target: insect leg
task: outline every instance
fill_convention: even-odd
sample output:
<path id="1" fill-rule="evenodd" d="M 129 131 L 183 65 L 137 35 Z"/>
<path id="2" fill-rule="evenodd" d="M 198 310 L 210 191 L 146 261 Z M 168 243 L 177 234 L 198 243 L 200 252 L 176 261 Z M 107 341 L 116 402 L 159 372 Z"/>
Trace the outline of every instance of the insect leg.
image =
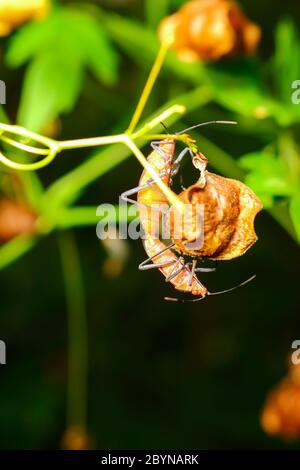
<path id="1" fill-rule="evenodd" d="M 217 292 L 209 292 L 203 296 L 201 298 L 201 296 L 195 299 L 185 299 L 171 298 L 165 297 L 165 300 L 186 303 L 194 303 L 199 301 L 204 300 L 205 297 L 214 295 L 218 295 L 230 292 L 235 290 L 247 284 L 253 280 L 256 276 L 254 275 L 245 281 L 229 289 Z"/>
<path id="2" fill-rule="evenodd" d="M 176 175 L 178 173 L 180 166 L 180 164 L 182 160 L 187 153 L 191 153 L 190 154 L 192 158 L 194 155 L 192 151 L 189 147 L 187 147 L 183 149 L 178 156 L 174 161 L 172 167 L 172 175 Z"/>
<path id="3" fill-rule="evenodd" d="M 195 273 L 195 271 L 197 264 L 197 259 L 193 259 L 192 264 L 192 268 L 189 274 L 188 286 L 190 287 L 192 285 L 193 277 Z"/>
<path id="4" fill-rule="evenodd" d="M 209 272 L 215 272 L 216 270 L 216 268 L 196 268 L 195 271 L 196 272 L 208 273 Z"/>
<path id="5" fill-rule="evenodd" d="M 179 258 L 177 262 L 176 261 L 176 265 L 179 265 L 181 262 L 181 265 L 179 269 L 175 271 L 172 272 L 169 276 L 165 278 L 165 282 L 169 282 L 179 274 L 187 267 L 185 266 L 187 265 L 183 264 L 183 258 Z"/>
<path id="6" fill-rule="evenodd" d="M 180 175 L 180 186 L 182 191 L 186 191 L 184 190 L 188 189 L 184 186 L 183 182 L 184 184 L 182 173 Z"/>
<path id="7" fill-rule="evenodd" d="M 128 202 L 137 205 L 141 205 L 145 207 L 145 204 L 142 204 L 135 200 L 130 198 L 130 196 L 131 196 L 138 193 L 140 191 L 144 189 L 146 189 L 154 185 L 155 184 L 154 180 L 150 179 L 146 184 L 142 185 L 136 187 L 126 191 L 121 194 L 121 200 L 125 201 L 123 202 Z"/>
<path id="8" fill-rule="evenodd" d="M 163 151 L 160 147 L 160 145 L 162 141 L 152 141 L 150 144 L 150 145 L 153 149 L 155 151 L 161 155 L 164 159 L 167 159 L 167 156 L 165 152 L 163 152 Z"/>
<path id="9" fill-rule="evenodd" d="M 180 168 L 180 164 L 184 156 L 188 153 L 190 153 L 190 154 L 193 159 L 194 154 L 193 153 L 189 147 L 186 147 L 186 148 L 182 150 L 176 159 L 173 163 L 172 168 L 172 176 L 175 176 L 178 172 Z M 182 190 L 184 190 L 186 189 L 183 184 L 183 180 L 182 173 L 180 173 L 180 185 Z"/>
<path id="10" fill-rule="evenodd" d="M 124 192 L 120 195 L 121 200 L 125 202 L 130 202 L 128 203 L 134 204 L 138 206 L 147 207 L 156 210 L 160 210 L 160 209 L 141 203 L 129 197 L 131 196 L 138 193 L 140 191 L 151 187 L 156 185 L 155 181 L 151 178 L 147 181 L 147 183 L 146 184 L 137 186 L 137 187 L 131 189 Z M 165 172 L 163 170 L 160 174 L 159 172 L 159 177 L 161 178 L 165 176 Z"/>
<path id="11" fill-rule="evenodd" d="M 160 255 L 167 251 L 175 246 L 175 244 L 173 243 L 154 255 L 148 258 L 139 265 L 138 269 L 142 271 L 151 269 L 163 267 L 171 264 L 174 263 L 174 260 L 167 261 L 162 263 L 156 263 L 158 264 L 153 263 L 147 264 L 150 262 L 155 258 Z"/>
<path id="12" fill-rule="evenodd" d="M 203 267 L 197 268 L 195 269 L 195 273 L 198 272 L 207 273 L 211 272 L 215 272 L 217 269 L 217 264 L 215 260 L 215 265 L 214 267 L 210 267 L 204 268 L 206 267 L 201 268 Z"/>
<path id="13" fill-rule="evenodd" d="M 206 295 L 201 296 L 203 297 L 199 297 L 195 299 L 190 299 L 186 300 L 186 299 L 175 298 L 165 297 L 164 299 L 167 301 L 175 302 L 186 303 L 192 303 L 200 301 L 205 299 L 206 297 Z"/>

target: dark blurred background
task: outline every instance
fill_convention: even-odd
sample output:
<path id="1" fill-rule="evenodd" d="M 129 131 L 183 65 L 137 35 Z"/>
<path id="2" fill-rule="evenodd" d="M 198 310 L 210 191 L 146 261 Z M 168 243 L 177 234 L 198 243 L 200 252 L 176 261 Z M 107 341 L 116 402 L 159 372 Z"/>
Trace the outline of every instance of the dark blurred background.
<path id="1" fill-rule="evenodd" d="M 201 279 L 213 291 L 231 287 L 256 272 L 257 279 L 246 287 L 227 295 L 214 297 L 196 304 L 178 304 L 165 302 L 162 297 L 174 294 L 158 272 L 139 273 L 137 266 L 145 257 L 142 242 L 128 241 L 129 256 L 119 277 L 110 278 L 103 269 L 107 253 L 96 237 L 95 227 L 77 229 L 74 233 L 79 249 L 86 292 L 89 352 L 88 431 L 96 448 L 144 449 L 300 448 L 297 442 L 291 443 L 267 436 L 260 427 L 259 416 L 268 392 L 285 375 L 292 341 L 300 338 L 299 298 L 300 256 L 299 245 L 264 211 L 257 217 L 256 230 L 259 240 L 246 255 L 230 262 L 219 263 L 216 274 L 204 274 Z M 1 273 L 0 289 L 1 295 L 0 338 L 7 343 L 7 365 L 0 368 L 0 445 L 2 449 L 19 448 L 47 449 L 60 447 L 66 429 L 68 341 L 66 304 L 56 235 L 50 235 L 29 253 Z M 79 100 L 72 112 L 61 118 L 61 138 L 65 139 L 111 133 L 120 121 L 120 115 L 128 118 L 147 74 L 128 57 L 122 58 L 120 81 L 114 89 L 108 89 L 88 76 Z M 84 204 L 116 203 L 121 192 L 136 185 L 141 169 L 134 158 L 130 158 L 92 185 L 81 199 Z M 299 23 L 300 15 L 297 1 L 275 1 L 262 2 L 241 1 L 245 11 L 263 30 L 262 55 L 268 60 L 273 47 L 273 33 L 275 25 L 283 16 L 290 15 Z M 202 133 L 235 157 L 253 150 L 253 136 L 232 138 L 228 131 L 219 128 L 206 130 Z M 44 183 L 50 182 L 80 162 L 88 152 L 74 152 L 72 159 L 59 159 L 41 172 Z M 94 1 L 122 15 L 143 20 L 143 1 Z M 5 70 L 8 94 L 8 111 L 13 115 L 20 91 L 24 70 Z M 166 71 L 151 102 L 153 109 L 168 98 L 167 83 L 172 82 L 172 74 Z M 206 112 L 202 109 L 188 120 L 196 123 L 204 120 Z M 218 120 L 218 106 L 209 111 Z"/>

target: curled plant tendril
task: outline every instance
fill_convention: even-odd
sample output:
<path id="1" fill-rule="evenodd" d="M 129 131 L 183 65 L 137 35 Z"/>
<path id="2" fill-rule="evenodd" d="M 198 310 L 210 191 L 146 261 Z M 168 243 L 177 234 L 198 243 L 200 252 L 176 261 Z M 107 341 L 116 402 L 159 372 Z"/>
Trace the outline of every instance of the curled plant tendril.
<path id="1" fill-rule="evenodd" d="M 141 127 L 140 129 L 136 130 L 141 117 L 164 62 L 167 53 L 171 43 L 169 36 L 162 44 L 159 51 L 134 112 L 128 128 L 123 134 L 116 135 L 65 141 L 57 141 L 32 132 L 22 127 L 4 124 L 0 124 L 0 141 L 5 144 L 32 155 L 42 156 L 42 159 L 33 163 L 22 163 L 14 162 L 0 151 L 0 162 L 12 169 L 23 171 L 32 171 L 40 169 L 51 163 L 60 152 L 67 149 L 93 147 L 110 144 L 120 143 L 128 147 L 132 152 L 144 169 L 148 171 L 151 176 L 170 204 L 182 213 L 184 210 L 184 205 L 177 196 L 161 179 L 155 170 L 151 166 L 135 142 L 140 138 L 147 140 L 161 139 L 165 138 L 165 135 L 157 134 L 149 134 L 158 124 L 175 114 L 184 114 L 186 110 L 185 106 L 176 104 L 167 109 Z M 189 141 L 187 135 L 175 135 L 174 136 L 168 135 L 175 140 L 185 142 L 193 151 L 195 144 L 193 141 Z"/>
<path id="2" fill-rule="evenodd" d="M 155 61 L 132 117 L 131 121 L 127 130 L 122 134 L 114 136 L 100 137 L 67 141 L 57 141 L 30 131 L 22 127 L 0 123 L 0 140 L 9 145 L 30 154 L 43 156 L 42 160 L 34 163 L 23 164 L 14 162 L 0 151 L 0 162 L 13 169 L 24 171 L 32 171 L 40 169 L 52 162 L 59 152 L 65 149 L 71 149 L 98 146 L 107 144 L 122 143 L 128 146 L 143 166 L 147 165 L 146 159 L 142 156 L 133 141 L 141 137 L 147 138 L 146 134 L 162 121 L 175 114 L 183 114 L 186 110 L 184 106 L 178 105 L 173 105 L 151 121 L 147 123 L 140 129 L 136 131 L 137 126 L 162 67 L 171 42 L 169 36 L 162 43 Z M 33 141 L 35 145 L 29 145 L 29 141 Z M 181 138 L 176 136 L 176 140 L 184 140 Z M 158 176 L 154 178 L 158 180 Z"/>
<path id="3" fill-rule="evenodd" d="M 38 134 L 29 131 L 23 127 L 4 124 L 0 122 L 0 140 L 5 143 L 17 149 L 33 155 L 44 156 L 40 161 L 32 163 L 18 163 L 13 161 L 4 155 L 2 151 L 0 153 L 0 161 L 5 165 L 10 168 L 23 171 L 33 171 L 44 167 L 53 161 L 59 151 L 59 143 L 53 140 Z M 32 142 L 32 146 L 28 144 Z"/>

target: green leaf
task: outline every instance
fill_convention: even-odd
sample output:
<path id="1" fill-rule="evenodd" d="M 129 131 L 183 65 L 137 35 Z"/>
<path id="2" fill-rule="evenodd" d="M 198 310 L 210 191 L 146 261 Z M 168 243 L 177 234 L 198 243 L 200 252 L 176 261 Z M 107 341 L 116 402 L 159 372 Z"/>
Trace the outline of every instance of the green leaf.
<path id="1" fill-rule="evenodd" d="M 79 95 L 83 79 L 84 68 L 89 68 L 101 82 L 107 85 L 112 85 L 116 81 L 118 74 L 118 57 L 103 26 L 91 12 L 72 7 L 56 8 L 47 19 L 41 22 L 30 23 L 19 30 L 10 43 L 6 59 L 10 66 L 16 67 L 30 61 L 30 64 L 26 72 L 18 117 L 18 123 L 38 132 L 50 121 L 60 114 L 71 111 Z"/>
<path id="2" fill-rule="evenodd" d="M 69 33 L 73 40 L 73 46 L 82 57 L 83 62 L 93 71 L 98 78 L 106 84 L 110 85 L 116 82 L 118 75 L 118 56 L 111 43 L 108 35 L 103 26 L 104 25 L 88 12 L 69 8 L 64 11 L 64 23 L 69 27 Z"/>
<path id="3" fill-rule="evenodd" d="M 26 254 L 35 245 L 38 240 L 36 237 L 26 235 L 22 235 L 15 238 L 6 243 L 0 247 L 0 271 L 5 268 L 16 260 L 20 257 Z"/>
<path id="4" fill-rule="evenodd" d="M 23 88 L 22 98 L 17 120 L 19 124 L 34 131 L 39 131 L 49 122 L 61 113 L 70 111 L 80 92 L 82 77 L 81 65 L 70 57 L 66 57 L 58 50 L 56 54 L 52 51 L 42 55 L 34 60 L 28 68 Z"/>
<path id="5" fill-rule="evenodd" d="M 291 106 L 291 86 L 294 81 L 299 78 L 300 74 L 300 54 L 299 56 L 300 43 L 294 22 L 290 19 L 284 19 L 277 26 L 275 34 L 275 53 L 273 63 L 273 70 L 274 78 L 279 96 L 285 102 Z"/>
<path id="6" fill-rule="evenodd" d="M 254 152 L 246 154 L 241 157 L 239 161 L 240 166 L 245 170 L 255 172 L 263 173 L 267 175 L 273 168 L 274 170 L 274 165 L 277 166 L 277 161 L 272 153 L 265 152 Z"/>
<path id="7" fill-rule="evenodd" d="M 295 97 L 298 97 L 296 88 L 297 86 L 296 80 L 298 80 L 300 75 L 300 54 L 299 56 L 300 43 L 299 36 L 295 25 L 292 19 L 287 18 L 281 21 L 276 28 L 275 37 L 275 53 L 272 62 L 272 69 L 273 79 L 275 86 L 275 90 L 285 109 L 291 116 L 291 123 L 296 123 L 300 121 L 300 106 L 295 104 L 293 100 L 294 93 L 296 92 Z"/>
<path id="8" fill-rule="evenodd" d="M 290 213 L 294 226 L 297 236 L 299 243 L 300 241 L 300 192 L 298 192 L 298 193 L 294 195 L 290 202 Z"/>
<path id="9" fill-rule="evenodd" d="M 295 191 L 295 185 L 291 183 L 290 178 L 289 170 L 286 162 L 270 153 L 264 152 L 256 152 L 242 156 L 239 161 L 240 167 L 249 172 L 246 178 L 246 184 L 250 186 L 264 201 L 266 206 L 270 207 L 272 199 L 275 197 L 289 197 L 293 195 Z"/>
<path id="10" fill-rule="evenodd" d="M 264 179 L 261 174 L 257 173 L 252 173 L 246 177 L 247 184 L 258 194 L 269 196 L 280 197 L 291 196 L 294 191 L 289 184 L 284 178 L 276 176 L 270 175 Z"/>
<path id="11" fill-rule="evenodd" d="M 9 47 L 5 57 L 7 65 L 13 68 L 18 67 L 24 64 L 34 57 L 40 54 L 47 46 L 47 49 L 54 38 L 54 33 L 59 26 L 57 15 L 54 13 L 44 21 L 34 22 L 30 22 L 18 30 L 12 37 L 9 43 Z"/>
<path id="12" fill-rule="evenodd" d="M 56 9 L 45 21 L 30 23 L 19 30 L 10 43 L 6 59 L 7 63 L 13 68 L 19 66 L 49 50 L 57 51 L 62 50 L 67 46 L 65 53 L 67 55 L 71 45 L 73 49 L 73 54 L 76 53 L 81 62 L 91 68 L 101 80 L 108 84 L 115 83 L 117 76 L 117 68 L 118 64 L 117 55 L 111 44 L 110 40 L 101 23 L 89 12 L 72 7 Z"/>
<path id="13" fill-rule="evenodd" d="M 145 3 L 147 21 L 150 27 L 155 30 L 159 24 L 159 23 L 168 13 L 170 0 L 146 0 Z"/>
<path id="14" fill-rule="evenodd" d="M 246 62 L 235 64 L 227 69 L 222 69 L 219 67 L 212 67 L 208 69 L 208 73 L 213 89 L 216 101 L 224 107 L 241 115 L 258 119 L 274 118 L 279 124 L 285 126 L 290 124 L 292 120 L 292 113 L 283 106 L 280 102 L 275 100 L 267 91 L 258 75 L 258 71 L 252 66 Z"/>
<path id="15" fill-rule="evenodd" d="M 9 120 L 3 105 L 1 105 L 0 108 L 0 121 L 3 123 L 9 123 Z"/>

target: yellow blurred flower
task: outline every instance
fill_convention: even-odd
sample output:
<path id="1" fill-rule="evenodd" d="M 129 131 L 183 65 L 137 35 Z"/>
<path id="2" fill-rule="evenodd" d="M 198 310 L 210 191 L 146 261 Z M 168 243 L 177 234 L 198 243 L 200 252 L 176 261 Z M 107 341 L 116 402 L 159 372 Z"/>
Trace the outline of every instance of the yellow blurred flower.
<path id="1" fill-rule="evenodd" d="M 184 4 L 178 12 L 164 19 L 161 24 L 159 30 L 159 34 L 162 41 L 169 40 L 173 48 L 181 59 L 190 62 L 198 60 L 209 61 L 214 61 L 226 56 L 240 54 L 249 55 L 255 52 L 261 35 L 260 28 L 255 24 L 248 20 L 240 8 L 234 1 L 226 0 L 195 0 Z"/>
<path id="2" fill-rule="evenodd" d="M 261 415 L 261 423 L 262 427 L 266 433 L 283 438 L 287 440 L 291 440 L 300 439 L 300 365 L 295 365 L 290 368 L 288 375 L 272 390 L 268 396 Z"/>
<path id="3" fill-rule="evenodd" d="M 35 19 L 39 19 L 45 16 L 48 12 L 50 8 L 50 0 L 0 0 L 0 36 L 6 36 L 10 34 L 13 30 L 22 24 L 28 21 Z"/>

